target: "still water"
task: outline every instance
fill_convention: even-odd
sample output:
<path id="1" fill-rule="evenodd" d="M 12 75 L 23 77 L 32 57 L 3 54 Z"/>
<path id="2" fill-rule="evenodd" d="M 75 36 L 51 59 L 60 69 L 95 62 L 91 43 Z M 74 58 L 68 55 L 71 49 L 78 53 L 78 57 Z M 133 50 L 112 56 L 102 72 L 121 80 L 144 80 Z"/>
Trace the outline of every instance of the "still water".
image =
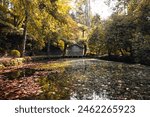
<path id="1" fill-rule="evenodd" d="M 128 64 L 116 62 L 106 61 L 95 59 L 61 59 L 63 60 L 58 60 L 53 63 L 49 62 L 45 63 L 41 66 L 38 67 L 33 70 L 33 69 L 26 70 L 23 72 L 25 76 L 25 72 L 34 74 L 39 71 L 39 74 L 44 74 L 39 77 L 39 81 L 38 81 L 41 86 L 41 93 L 37 96 L 29 97 L 26 99 L 50 99 L 57 100 L 61 99 L 66 100 L 106 100 L 117 99 L 115 100 L 122 99 L 150 99 L 150 67 L 148 66 L 141 65 L 137 64 Z M 31 75 L 32 74 L 27 74 L 27 75 Z"/>

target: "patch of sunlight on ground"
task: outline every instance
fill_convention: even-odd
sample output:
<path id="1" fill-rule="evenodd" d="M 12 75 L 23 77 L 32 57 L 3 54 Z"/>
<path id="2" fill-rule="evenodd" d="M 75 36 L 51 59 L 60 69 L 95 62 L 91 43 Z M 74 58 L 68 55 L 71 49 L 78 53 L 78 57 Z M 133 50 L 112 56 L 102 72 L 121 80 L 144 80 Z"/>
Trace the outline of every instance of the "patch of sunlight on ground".
<path id="1" fill-rule="evenodd" d="M 62 69 L 67 67 L 71 65 L 72 64 L 68 61 L 58 61 L 60 62 L 56 61 L 54 62 L 45 63 L 36 67 L 36 69 L 46 70 L 50 70 L 61 69 L 62 67 Z"/>

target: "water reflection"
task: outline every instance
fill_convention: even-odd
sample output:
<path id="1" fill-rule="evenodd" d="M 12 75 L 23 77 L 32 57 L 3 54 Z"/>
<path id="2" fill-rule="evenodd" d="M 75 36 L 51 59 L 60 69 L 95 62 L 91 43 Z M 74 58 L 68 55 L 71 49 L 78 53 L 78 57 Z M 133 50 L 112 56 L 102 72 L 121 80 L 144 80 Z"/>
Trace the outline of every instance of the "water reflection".
<path id="1" fill-rule="evenodd" d="M 66 69 L 59 72 L 52 72 L 50 71 L 48 75 L 40 78 L 39 80 L 42 87 L 43 93 L 40 95 L 36 97 L 33 98 L 38 99 L 64 99 L 69 100 L 67 99 L 76 100 L 90 100 L 111 99 L 150 99 L 150 79 L 149 75 L 150 71 L 150 68 L 145 66 L 139 65 L 132 65 L 121 63 L 114 62 L 110 62 L 93 59 L 81 59 L 75 60 L 77 59 L 69 60 L 71 59 L 65 61 L 69 61 L 71 65 L 64 68 L 62 69 Z"/>
<path id="2" fill-rule="evenodd" d="M 35 72 L 35 70 L 34 69 L 24 68 L 22 69 L 17 69 L 6 73 L 2 73 L 2 75 L 6 78 L 10 80 L 17 79 L 24 77 L 28 77 L 33 75 Z"/>

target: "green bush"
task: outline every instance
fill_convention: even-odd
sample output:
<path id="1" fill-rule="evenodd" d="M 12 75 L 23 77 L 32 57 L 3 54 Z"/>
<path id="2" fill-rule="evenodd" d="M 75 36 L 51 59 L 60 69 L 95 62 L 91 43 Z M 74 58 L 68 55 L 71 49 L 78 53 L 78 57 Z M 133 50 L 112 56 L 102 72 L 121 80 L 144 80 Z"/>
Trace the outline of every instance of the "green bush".
<path id="1" fill-rule="evenodd" d="M 11 50 L 11 56 L 14 57 L 20 57 L 20 52 L 17 50 Z"/>

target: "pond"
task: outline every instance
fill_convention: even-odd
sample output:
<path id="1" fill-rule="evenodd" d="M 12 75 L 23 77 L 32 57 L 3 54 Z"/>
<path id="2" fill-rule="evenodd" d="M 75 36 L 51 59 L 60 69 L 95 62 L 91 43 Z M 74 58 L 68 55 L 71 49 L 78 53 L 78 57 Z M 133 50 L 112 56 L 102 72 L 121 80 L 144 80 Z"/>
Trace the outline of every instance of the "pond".
<path id="1" fill-rule="evenodd" d="M 35 72 L 36 70 L 35 69 L 23 68 L 21 69 L 17 69 L 9 72 L 3 73 L 1 74 L 5 76 L 3 77 L 10 80 L 16 79 L 20 79 L 19 78 L 32 76 Z"/>
<path id="2" fill-rule="evenodd" d="M 35 73 L 38 77 L 38 81 L 40 85 L 42 90 L 40 94 L 36 96 L 29 96 L 25 98 L 27 99 L 54 100 L 61 100 L 59 99 L 66 100 L 109 100 L 116 99 L 114 100 L 131 99 L 150 99 L 150 67 L 138 64 L 128 64 L 116 62 L 106 61 L 95 59 L 62 59 L 52 62 L 48 62 L 36 67 L 31 69 L 25 70 L 23 73 L 27 73 L 25 71 L 29 71 L 27 75 L 31 75 L 30 77 L 34 76 L 35 78 Z M 36 74 L 37 71 L 39 75 Z M 18 76 L 21 77 L 23 76 Z"/>

